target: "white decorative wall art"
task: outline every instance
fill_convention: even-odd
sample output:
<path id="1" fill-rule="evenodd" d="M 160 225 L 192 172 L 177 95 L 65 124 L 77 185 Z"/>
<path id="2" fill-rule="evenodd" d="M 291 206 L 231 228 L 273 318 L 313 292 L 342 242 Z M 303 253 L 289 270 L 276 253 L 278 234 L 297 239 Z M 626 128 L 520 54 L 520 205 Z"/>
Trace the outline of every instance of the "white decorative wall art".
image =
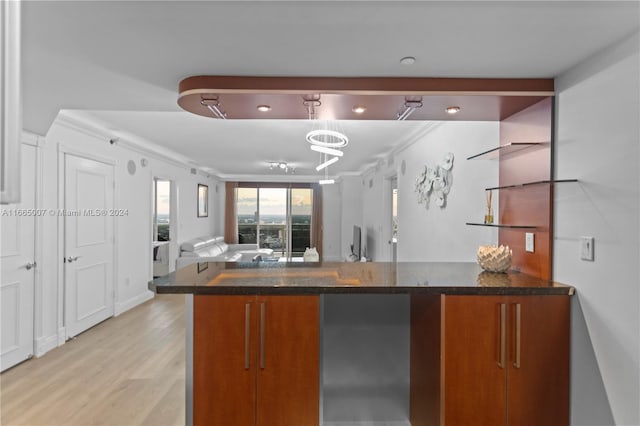
<path id="1" fill-rule="evenodd" d="M 431 194 L 435 195 L 435 201 L 437 206 L 444 208 L 446 204 L 446 197 L 449 192 L 452 185 L 453 178 L 452 171 L 454 158 L 454 154 L 450 152 L 445 155 L 440 163 L 434 167 L 424 166 L 416 179 L 414 191 L 417 193 L 417 200 L 419 204 L 424 204 L 425 208 L 428 208 Z"/>

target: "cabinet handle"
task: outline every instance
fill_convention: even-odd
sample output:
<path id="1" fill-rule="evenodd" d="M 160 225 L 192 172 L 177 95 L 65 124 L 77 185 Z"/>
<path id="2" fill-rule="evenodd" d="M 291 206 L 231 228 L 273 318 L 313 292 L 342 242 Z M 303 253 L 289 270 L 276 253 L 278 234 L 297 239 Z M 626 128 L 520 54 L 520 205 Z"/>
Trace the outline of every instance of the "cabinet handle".
<path id="1" fill-rule="evenodd" d="M 516 368 L 520 368 L 521 360 L 521 304 L 517 303 L 515 307 L 516 309 L 516 334 L 515 361 L 513 365 Z"/>
<path id="2" fill-rule="evenodd" d="M 502 303 L 500 306 L 500 343 L 498 367 L 504 370 L 505 366 L 506 341 L 506 304 Z"/>
<path id="3" fill-rule="evenodd" d="M 250 367 L 250 309 L 251 311 L 250 303 L 245 303 L 245 339 L 244 341 L 245 349 L 244 367 L 247 371 Z"/>
<path id="4" fill-rule="evenodd" d="M 263 369 L 265 368 L 265 302 L 261 302 L 260 311 L 260 368 Z"/>

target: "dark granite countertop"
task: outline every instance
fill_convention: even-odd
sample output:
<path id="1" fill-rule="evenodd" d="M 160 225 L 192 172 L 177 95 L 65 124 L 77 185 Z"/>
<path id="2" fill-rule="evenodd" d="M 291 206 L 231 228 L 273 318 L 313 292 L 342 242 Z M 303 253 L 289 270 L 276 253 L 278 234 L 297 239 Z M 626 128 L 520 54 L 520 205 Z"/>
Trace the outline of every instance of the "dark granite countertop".
<path id="1" fill-rule="evenodd" d="M 205 262 L 187 266 L 164 277 L 154 279 L 149 284 L 149 288 L 158 293 L 193 294 L 268 294 L 381 293 L 420 293 L 474 295 L 573 295 L 574 287 L 512 271 L 505 273 L 484 272 L 476 263 L 434 262 L 387 263 L 383 262 L 359 263 L 321 262 L 299 263 L 258 262 L 242 263 Z"/>

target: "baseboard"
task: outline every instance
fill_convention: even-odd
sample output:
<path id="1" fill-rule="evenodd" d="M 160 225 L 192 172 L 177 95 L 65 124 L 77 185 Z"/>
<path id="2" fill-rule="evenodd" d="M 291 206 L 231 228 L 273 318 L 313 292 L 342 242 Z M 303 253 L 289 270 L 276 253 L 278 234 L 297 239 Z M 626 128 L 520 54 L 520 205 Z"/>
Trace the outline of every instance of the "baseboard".
<path id="1" fill-rule="evenodd" d="M 148 290 L 144 290 L 146 291 L 141 294 L 120 303 L 116 303 L 114 311 L 114 316 L 117 316 L 131 309 L 136 306 L 145 302 L 153 298 L 154 297 L 154 293 Z"/>
<path id="2" fill-rule="evenodd" d="M 63 345 L 66 341 L 66 327 L 61 327 L 58 329 L 57 338 L 57 346 L 59 346 Z"/>
<path id="3" fill-rule="evenodd" d="M 47 352 L 57 347 L 58 345 L 58 334 L 54 334 L 49 336 L 36 339 L 35 344 L 35 357 L 39 357 L 43 355 Z"/>

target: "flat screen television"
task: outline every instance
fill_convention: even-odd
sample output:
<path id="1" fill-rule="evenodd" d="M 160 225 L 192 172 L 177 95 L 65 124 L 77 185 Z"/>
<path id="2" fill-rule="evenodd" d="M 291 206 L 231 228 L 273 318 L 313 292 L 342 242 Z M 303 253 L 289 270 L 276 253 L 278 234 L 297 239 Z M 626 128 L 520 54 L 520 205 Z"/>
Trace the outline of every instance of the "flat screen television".
<path id="1" fill-rule="evenodd" d="M 356 257 L 356 260 L 360 260 L 361 256 L 361 228 L 358 226 L 354 225 L 353 230 L 353 238 L 352 251 L 352 255 Z"/>

